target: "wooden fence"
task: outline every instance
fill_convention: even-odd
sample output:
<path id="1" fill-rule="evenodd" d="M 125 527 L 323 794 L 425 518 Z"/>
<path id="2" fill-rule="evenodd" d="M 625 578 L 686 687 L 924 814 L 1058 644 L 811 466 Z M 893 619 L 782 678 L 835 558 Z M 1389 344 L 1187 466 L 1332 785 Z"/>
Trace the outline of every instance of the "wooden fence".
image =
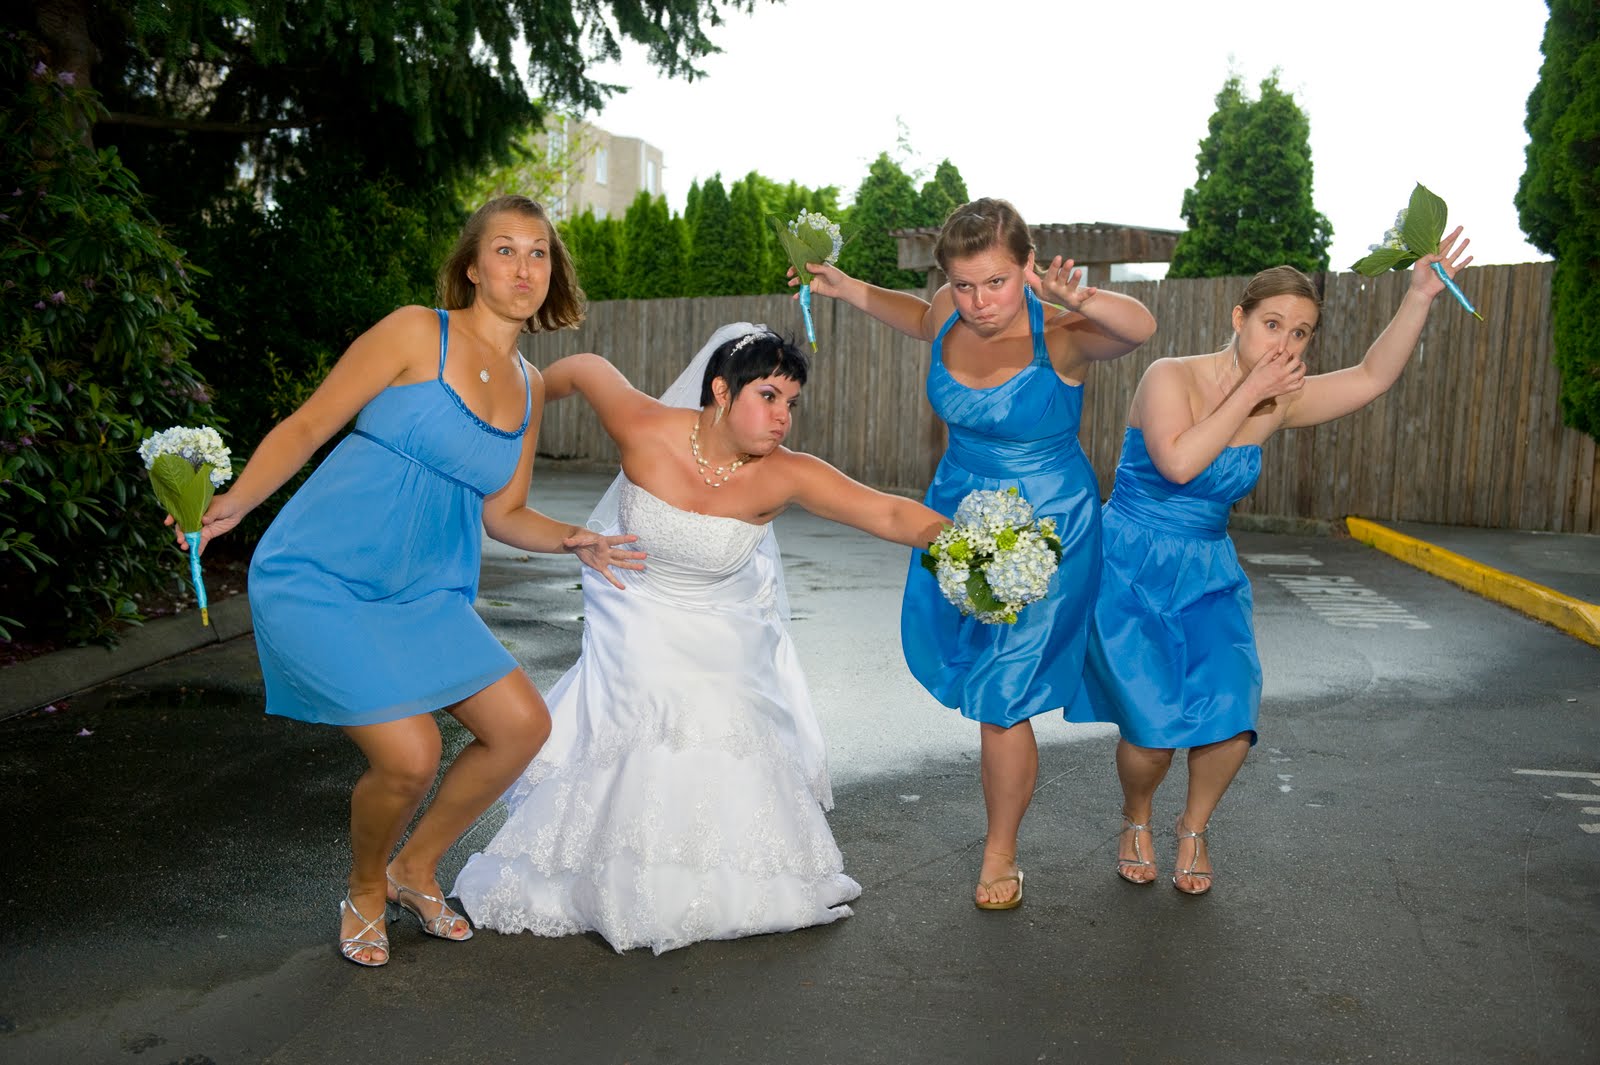
<path id="1" fill-rule="evenodd" d="M 1370 518 L 1559 532 L 1600 533 L 1596 441 L 1561 425 L 1556 398 L 1558 379 L 1550 354 L 1550 263 L 1470 268 L 1461 283 L 1487 321 L 1480 323 L 1441 296 L 1406 373 L 1391 391 L 1365 410 L 1319 428 L 1281 433 L 1266 444 L 1260 485 L 1237 509 L 1242 513 L 1324 519 L 1357 513 Z M 894 490 L 921 490 L 943 449 L 943 428 L 929 408 L 923 391 L 930 349 L 833 300 L 816 300 L 819 348 L 789 446 L 817 454 L 862 481 Z M 785 332 L 799 332 L 799 309 L 786 295 L 610 302 L 592 305 L 582 330 L 527 338 L 524 349 L 536 366 L 573 351 L 592 350 L 606 355 L 640 388 L 653 394 L 665 388 L 718 325 L 737 320 L 763 321 Z M 1143 369 L 1156 357 L 1217 351 L 1230 337 L 1229 315 L 1244 278 L 1119 283 L 1113 287 L 1145 302 L 1161 324 L 1154 339 L 1127 357 L 1095 368 L 1088 381 L 1081 439 L 1107 494 L 1118 455 L 1128 401 Z M 1368 279 L 1349 273 L 1324 274 L 1325 297 L 1319 333 L 1307 356 L 1313 373 L 1356 364 L 1397 308 L 1409 278 L 1403 273 Z M 586 405 L 572 400 L 547 408 L 538 451 L 548 457 L 612 465 L 618 455 Z"/>

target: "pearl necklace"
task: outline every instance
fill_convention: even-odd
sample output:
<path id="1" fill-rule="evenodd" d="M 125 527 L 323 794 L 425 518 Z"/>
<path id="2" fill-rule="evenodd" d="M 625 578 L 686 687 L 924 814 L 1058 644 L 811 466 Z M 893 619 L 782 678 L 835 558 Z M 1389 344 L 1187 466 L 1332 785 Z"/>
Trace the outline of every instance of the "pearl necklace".
<path id="1" fill-rule="evenodd" d="M 747 460 L 749 456 L 741 455 L 728 466 L 713 466 L 702 456 L 698 443 L 699 416 L 697 416 L 690 434 L 691 451 L 700 473 L 705 484 L 711 487 L 722 487 Z M 711 472 L 721 476 L 721 481 L 712 481 Z"/>

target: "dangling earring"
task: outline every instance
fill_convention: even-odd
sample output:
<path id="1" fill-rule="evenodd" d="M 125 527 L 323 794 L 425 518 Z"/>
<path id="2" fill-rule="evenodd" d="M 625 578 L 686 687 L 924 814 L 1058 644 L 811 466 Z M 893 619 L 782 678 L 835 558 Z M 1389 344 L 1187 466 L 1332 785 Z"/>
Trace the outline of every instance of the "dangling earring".
<path id="1" fill-rule="evenodd" d="M 723 405 L 719 404 L 713 419 L 713 426 L 719 423 L 725 412 L 725 408 Z"/>

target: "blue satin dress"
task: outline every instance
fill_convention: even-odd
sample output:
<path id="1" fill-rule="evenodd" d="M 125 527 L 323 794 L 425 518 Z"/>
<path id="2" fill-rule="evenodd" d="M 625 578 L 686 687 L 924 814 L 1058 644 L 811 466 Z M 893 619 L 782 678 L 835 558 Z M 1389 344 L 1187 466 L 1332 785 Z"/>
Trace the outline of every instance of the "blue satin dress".
<path id="1" fill-rule="evenodd" d="M 344 726 L 380 723 L 444 708 L 481 690 L 519 667 L 474 611 L 480 570 L 483 498 L 506 484 L 517 466 L 531 409 L 531 391 L 518 430 L 501 430 L 479 419 L 443 378 L 448 341 L 448 315 L 441 309 L 439 378 L 387 388 L 365 405 L 349 433 L 278 514 L 252 556 L 248 589 L 269 714 Z"/>
<path id="2" fill-rule="evenodd" d="M 1261 470 L 1261 449 L 1255 445 L 1228 447 L 1198 476 L 1184 486 L 1167 481 L 1156 469 L 1139 428 L 1128 427 L 1111 497 L 1103 510 L 1104 559 L 1087 660 L 1086 685 L 1096 720 L 1117 724 L 1127 742 L 1146 748 L 1176 749 L 1203 746 L 1246 733 L 1255 744 L 1262 675 L 1253 630 L 1251 589 L 1227 530 L 1230 506 L 1253 491 Z"/>
<path id="3" fill-rule="evenodd" d="M 1097 481 L 1078 440 L 1083 389 L 1063 381 L 1052 366 L 1044 341 L 1042 304 L 1029 289 L 1025 298 L 1034 350 L 1031 364 L 1001 386 L 975 390 L 956 381 L 943 365 L 942 340 L 959 316 L 953 313 L 934 341 L 927 385 L 928 401 L 950 429 L 948 446 L 924 499 L 927 506 L 949 516 L 971 490 L 1017 488 L 1039 517 L 1054 517 L 1065 551 L 1046 598 L 1023 608 L 1015 625 L 985 624 L 962 614 L 941 595 L 935 577 L 921 566 L 921 551 L 912 554 L 902 605 L 901 626 L 903 653 L 912 674 L 940 702 L 979 722 L 1008 727 L 1047 711 L 1064 707 L 1068 720 L 1092 720 L 1082 689 L 1083 663 L 1100 562 L 1100 513 Z"/>

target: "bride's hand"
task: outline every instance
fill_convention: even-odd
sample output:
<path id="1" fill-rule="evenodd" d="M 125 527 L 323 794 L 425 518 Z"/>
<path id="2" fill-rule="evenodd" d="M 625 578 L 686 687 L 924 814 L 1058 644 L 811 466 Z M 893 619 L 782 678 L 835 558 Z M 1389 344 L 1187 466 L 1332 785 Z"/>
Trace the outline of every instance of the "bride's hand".
<path id="1" fill-rule="evenodd" d="M 584 529 L 563 540 L 564 549 L 578 557 L 582 563 L 603 576 L 618 589 L 625 589 L 624 585 L 611 571 L 612 567 L 634 570 L 644 570 L 643 560 L 647 557 L 645 552 L 637 550 L 621 550 L 620 545 L 636 542 L 638 538 L 633 534 L 608 536 Z"/>

